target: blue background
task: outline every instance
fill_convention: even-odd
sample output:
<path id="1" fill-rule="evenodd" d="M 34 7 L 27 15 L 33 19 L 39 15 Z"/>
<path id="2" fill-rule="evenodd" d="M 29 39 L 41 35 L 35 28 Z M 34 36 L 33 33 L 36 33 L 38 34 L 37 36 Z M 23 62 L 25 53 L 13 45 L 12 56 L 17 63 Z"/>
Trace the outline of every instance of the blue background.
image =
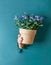
<path id="1" fill-rule="evenodd" d="M 51 0 L 0 0 L 0 65 L 51 65 Z M 14 23 L 14 20 L 13 19 L 15 15 L 20 15 L 24 12 L 26 12 L 31 14 L 32 13 L 45 16 L 45 19 L 43 23 L 44 23 L 44 27 L 38 30 L 35 40 L 34 44 L 32 44 L 34 45 L 27 48 L 29 49 L 22 51 L 24 52 L 20 54 L 19 51 L 19 50 L 16 46 L 17 41 L 18 29 L 16 29 L 16 27 Z"/>

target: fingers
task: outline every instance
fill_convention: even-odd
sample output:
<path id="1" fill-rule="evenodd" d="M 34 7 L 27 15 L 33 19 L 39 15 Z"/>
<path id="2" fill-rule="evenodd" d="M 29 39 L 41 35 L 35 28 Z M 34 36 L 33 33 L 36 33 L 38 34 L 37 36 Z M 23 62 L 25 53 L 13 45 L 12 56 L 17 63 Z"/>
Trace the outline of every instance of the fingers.
<path id="1" fill-rule="evenodd" d="M 18 39 L 21 35 L 22 34 L 18 34 Z"/>
<path id="2" fill-rule="evenodd" d="M 18 36 L 18 42 L 19 48 L 23 48 L 25 46 L 21 43 L 23 42 L 23 38 L 20 33 Z"/>
<path id="3" fill-rule="evenodd" d="M 22 43 L 23 42 L 23 38 L 20 33 L 18 36 L 18 43 Z"/>

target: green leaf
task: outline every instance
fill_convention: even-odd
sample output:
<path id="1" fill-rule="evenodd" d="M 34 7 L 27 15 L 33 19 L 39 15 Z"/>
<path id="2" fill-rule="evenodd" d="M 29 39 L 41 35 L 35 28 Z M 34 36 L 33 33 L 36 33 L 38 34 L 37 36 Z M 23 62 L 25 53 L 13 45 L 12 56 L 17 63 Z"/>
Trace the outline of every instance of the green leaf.
<path id="1" fill-rule="evenodd" d="M 42 27 L 44 25 L 42 24 L 40 25 L 38 25 Z"/>
<path id="2" fill-rule="evenodd" d="M 35 22 L 33 23 L 37 25 L 39 23 Z"/>

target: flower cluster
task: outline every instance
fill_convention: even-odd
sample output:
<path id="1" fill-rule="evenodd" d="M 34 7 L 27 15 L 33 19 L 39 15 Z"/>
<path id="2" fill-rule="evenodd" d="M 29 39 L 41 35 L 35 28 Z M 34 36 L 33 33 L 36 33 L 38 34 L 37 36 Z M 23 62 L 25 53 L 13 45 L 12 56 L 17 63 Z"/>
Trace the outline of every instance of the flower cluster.
<path id="1" fill-rule="evenodd" d="M 28 15 L 25 13 L 20 17 L 15 16 L 14 20 L 16 21 L 16 26 L 21 27 L 19 28 L 29 29 L 33 29 L 31 30 L 36 29 L 39 28 L 37 27 L 43 26 L 42 22 L 44 18 L 43 16 L 33 15 L 35 14 Z"/>

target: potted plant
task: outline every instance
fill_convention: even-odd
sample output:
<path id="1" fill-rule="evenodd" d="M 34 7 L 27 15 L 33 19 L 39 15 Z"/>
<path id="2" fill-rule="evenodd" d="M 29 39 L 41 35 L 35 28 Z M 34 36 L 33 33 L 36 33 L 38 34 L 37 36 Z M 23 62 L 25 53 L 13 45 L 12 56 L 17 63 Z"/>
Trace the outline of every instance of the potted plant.
<path id="1" fill-rule="evenodd" d="M 14 18 L 16 22 L 16 25 L 19 29 L 18 41 L 19 45 L 18 43 L 19 47 L 20 48 L 24 48 L 25 45 L 29 45 L 33 44 L 34 39 L 37 31 L 39 27 L 42 27 L 43 26 L 42 22 L 44 18 L 41 16 L 35 15 L 33 14 L 29 15 L 25 13 L 20 17 L 15 16 L 15 18 Z"/>

